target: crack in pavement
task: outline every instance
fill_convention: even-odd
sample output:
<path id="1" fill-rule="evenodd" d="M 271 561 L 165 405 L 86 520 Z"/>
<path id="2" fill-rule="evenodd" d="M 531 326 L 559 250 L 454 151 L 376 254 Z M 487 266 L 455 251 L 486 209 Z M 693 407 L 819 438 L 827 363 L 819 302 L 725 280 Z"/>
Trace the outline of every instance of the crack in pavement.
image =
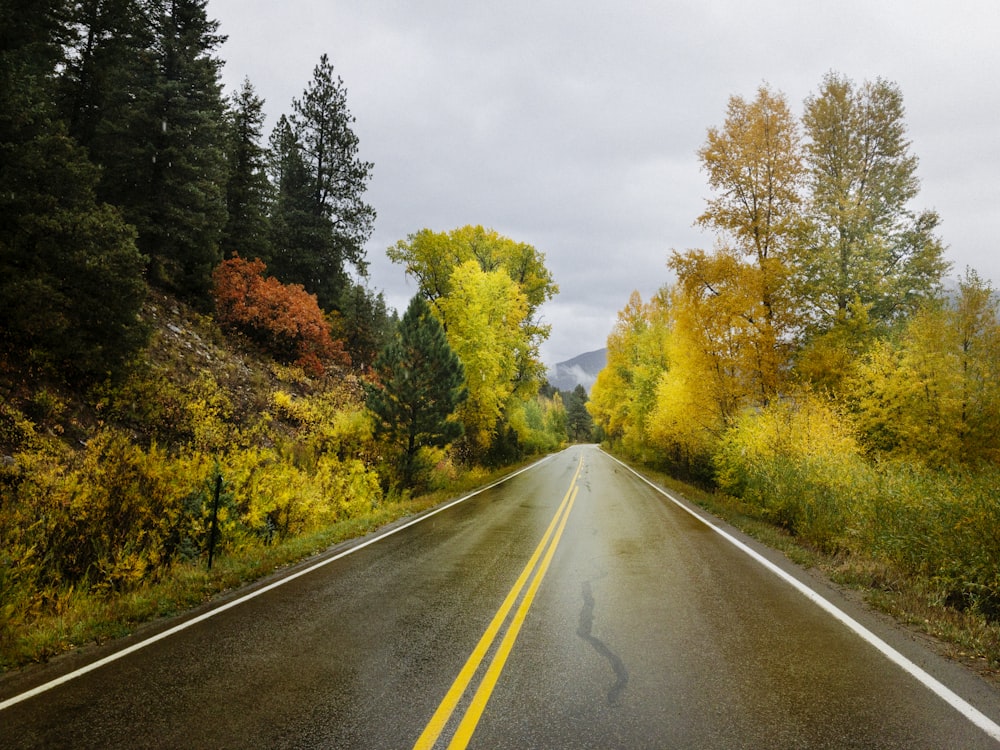
<path id="1" fill-rule="evenodd" d="M 607 704 L 615 705 L 628 683 L 628 672 L 621 658 L 609 649 L 603 641 L 592 635 L 595 602 L 590 581 L 585 581 L 582 586 L 584 605 L 580 615 L 579 624 L 577 634 L 586 641 L 603 657 L 609 662 L 616 677 L 616 682 L 609 690 L 607 696 Z"/>

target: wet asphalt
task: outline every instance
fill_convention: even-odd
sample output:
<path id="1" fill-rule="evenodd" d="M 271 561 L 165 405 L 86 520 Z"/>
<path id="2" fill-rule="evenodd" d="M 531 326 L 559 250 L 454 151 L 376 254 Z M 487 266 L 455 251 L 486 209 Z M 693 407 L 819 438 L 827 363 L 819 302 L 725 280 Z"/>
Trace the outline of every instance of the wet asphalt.
<path id="1" fill-rule="evenodd" d="M 507 481 L 316 570 L 75 679 L 0 711 L 0 748 L 409 748 L 413 746 L 541 540 L 576 477 L 577 494 L 559 542 L 469 746 L 494 748 L 996 748 L 1000 744 L 781 579 L 591 445 L 564 451 Z M 864 610 L 772 553 L 761 551 L 796 577 L 820 587 L 820 592 L 993 719 L 1000 720 L 1000 695 L 969 672 L 934 655 L 914 637 Z M 183 617 L 146 628 L 131 639 L 75 654 L 0 680 L 0 702 L 183 621 Z M 437 744 L 444 748 L 472 695 L 466 694 Z"/>

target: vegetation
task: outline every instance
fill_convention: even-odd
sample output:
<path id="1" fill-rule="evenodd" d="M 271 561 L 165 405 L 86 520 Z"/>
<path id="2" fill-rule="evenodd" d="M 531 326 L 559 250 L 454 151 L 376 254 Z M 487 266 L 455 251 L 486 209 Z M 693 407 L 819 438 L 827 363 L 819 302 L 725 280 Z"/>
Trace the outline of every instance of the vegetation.
<path id="1" fill-rule="evenodd" d="M 986 623 L 1000 624 L 1000 560 L 996 555 L 1000 508 L 995 495 L 1000 473 L 1000 325 L 996 293 L 971 269 L 950 294 L 943 291 L 946 263 L 934 213 L 910 209 L 918 194 L 917 163 L 906 140 L 901 92 L 882 80 L 860 86 L 832 72 L 806 102 L 801 124 L 793 118 L 783 96 L 764 86 L 753 101 L 732 97 L 723 127 L 711 129 L 699 155 L 714 193 L 698 222 L 719 232 L 715 250 L 674 252 L 667 264 L 677 278 L 647 302 L 633 293 L 608 340 L 608 365 L 597 379 L 588 408 L 612 445 L 625 454 L 716 490 L 743 514 L 772 523 L 848 568 L 876 571 L 866 582 L 890 589 L 907 579 L 925 601 Z M 1000 650 L 989 655 L 1000 664 Z"/>
<path id="2" fill-rule="evenodd" d="M 310 295 L 299 284 L 285 285 L 276 278 L 265 276 L 266 266 L 261 260 L 246 262 L 237 255 L 219 265 L 214 272 L 214 297 L 217 320 L 223 327 L 242 332 L 259 343 L 277 358 L 288 363 L 293 362 L 315 376 L 322 376 L 325 370 L 323 362 L 333 362 L 342 367 L 350 366 L 350 358 L 344 350 L 342 342 L 333 340 L 330 328 L 314 295 Z"/>
<path id="3" fill-rule="evenodd" d="M 290 558 L 422 507 L 411 492 L 435 493 L 486 477 L 485 465 L 503 467 L 527 454 L 554 449 L 567 440 L 563 401 L 540 391 L 543 370 L 536 353 L 548 330 L 537 323 L 537 307 L 556 292 L 540 252 L 479 227 L 437 236 L 425 230 L 393 250 L 412 255 L 412 269 L 445 268 L 442 288 L 423 285 L 401 325 L 365 282 L 365 248 L 376 214 L 363 198 L 373 166 L 361 159 L 343 84 L 324 54 L 306 88 L 263 144 L 263 105 L 249 81 L 226 99 L 219 81 L 218 24 L 208 17 L 205 0 L 124 0 L 117 2 L 49 0 L 0 8 L 0 669 L 37 659 L 186 605 Z M 448 249 L 441 257 L 425 251 L 424 236 Z M 209 549 L 216 555 L 213 572 L 205 571 Z"/>
<path id="4" fill-rule="evenodd" d="M 263 143 L 263 105 L 249 81 L 227 99 L 219 82 L 221 37 L 202 0 L 47 1 L 0 5 L 0 666 L 39 658 L 199 600 L 296 555 L 421 507 L 409 493 L 442 491 L 538 452 L 602 434 L 622 452 L 716 488 L 746 515 L 768 521 L 888 589 L 915 579 L 926 600 L 995 626 L 999 622 L 1000 334 L 996 294 L 970 269 L 951 295 L 942 291 L 947 266 L 934 212 L 911 209 L 919 189 L 899 89 L 883 80 L 858 86 L 835 73 L 826 77 L 797 122 L 783 96 L 763 86 L 751 102 L 735 97 L 699 154 L 714 194 L 697 222 L 719 233 L 716 248 L 673 253 L 668 264 L 676 279 L 647 302 L 634 293 L 608 339 L 608 363 L 591 392 L 558 393 L 542 387 L 540 307 L 558 292 L 540 251 L 480 226 L 417 231 L 387 250 L 418 281 L 419 291 L 400 324 L 365 282 L 365 249 L 376 214 L 363 198 L 374 165 L 361 160 L 343 83 L 324 54 L 305 90 Z M 212 525 L 218 526 L 219 573 L 205 572 Z"/>
<path id="5" fill-rule="evenodd" d="M 566 410 L 567 432 L 570 440 L 576 442 L 589 442 L 593 439 L 594 433 L 593 419 L 586 407 L 589 397 L 584 387 L 578 384 L 572 392 L 560 394 Z"/>
<path id="6" fill-rule="evenodd" d="M 354 120 L 347 109 L 345 89 L 327 56 L 323 54 L 302 97 L 293 101 L 293 116 L 288 120 L 281 120 L 276 131 L 274 156 L 277 197 L 276 206 L 275 240 L 267 260 L 279 276 L 289 282 L 298 283 L 317 296 L 323 309 L 338 308 L 350 286 L 347 263 L 363 274 L 365 270 L 364 245 L 372 231 L 375 213 L 362 199 L 373 165 L 357 158 L 358 140 L 350 128 Z"/>
<path id="7" fill-rule="evenodd" d="M 396 338 L 387 345 L 375 362 L 375 381 L 367 385 L 369 407 L 375 416 L 375 434 L 383 439 L 388 473 L 398 465 L 398 478 L 404 486 L 410 486 L 434 464 L 427 455 L 433 448 L 442 449 L 461 436 L 463 429 L 460 422 L 452 418 L 457 408 L 467 397 L 465 372 L 460 360 L 448 344 L 442 327 L 423 298 L 416 295 L 404 315 Z"/>
<path id="8" fill-rule="evenodd" d="M 408 273 L 415 277 L 425 298 L 444 329 L 446 337 L 465 369 L 468 395 L 457 413 L 464 430 L 461 452 L 468 459 L 499 463 L 519 457 L 519 442 L 534 443 L 545 428 L 527 416 L 536 409 L 527 405 L 539 398 L 539 389 L 545 370 L 538 357 L 538 346 L 550 329 L 537 321 L 539 307 L 559 291 L 544 264 L 544 256 L 530 245 L 519 243 L 479 226 L 467 226 L 442 234 L 423 229 L 387 250 L 392 261 L 404 264 Z"/>

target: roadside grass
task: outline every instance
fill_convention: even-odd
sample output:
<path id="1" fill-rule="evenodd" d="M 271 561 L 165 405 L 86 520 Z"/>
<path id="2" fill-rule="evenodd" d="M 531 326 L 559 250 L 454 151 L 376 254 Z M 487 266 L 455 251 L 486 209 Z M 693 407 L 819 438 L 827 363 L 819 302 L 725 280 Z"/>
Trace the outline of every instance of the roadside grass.
<path id="1" fill-rule="evenodd" d="M 932 638 L 940 653 L 967 664 L 995 686 L 1000 688 L 1000 624 L 990 621 L 981 614 L 969 609 L 960 610 L 948 605 L 940 584 L 921 575 L 908 576 L 884 570 L 882 566 L 869 560 L 832 558 L 823 561 L 820 569 L 836 583 L 861 592 L 870 606 L 891 616 L 898 622 Z"/>
<path id="2" fill-rule="evenodd" d="M 947 583 L 917 571 L 910 571 L 855 551 L 830 551 L 794 535 L 786 529 L 755 514 L 755 509 L 738 499 L 720 492 L 711 492 L 683 482 L 653 468 L 630 461 L 625 456 L 617 455 L 646 476 L 767 546 L 780 552 L 800 566 L 817 570 L 837 585 L 856 592 L 867 605 L 894 618 L 899 624 L 929 637 L 936 650 L 944 656 L 964 663 L 996 687 L 1000 687 L 1000 622 L 992 621 L 972 608 L 958 609 L 950 604 Z"/>
<path id="3" fill-rule="evenodd" d="M 264 578 L 283 568 L 298 564 L 327 551 L 337 544 L 369 534 L 404 518 L 414 516 L 510 474 L 520 465 L 488 473 L 480 470 L 468 472 L 448 482 L 447 486 L 416 497 L 405 496 L 385 501 L 368 512 L 342 521 L 318 531 L 290 538 L 267 546 L 253 545 L 216 557 L 212 569 L 208 570 L 204 560 L 175 564 L 160 580 L 143 584 L 130 591 L 109 595 L 68 589 L 51 594 L 47 613 L 19 626 L 0 641 L 0 674 L 33 663 L 44 662 L 60 654 L 129 635 L 142 625 L 158 619 L 172 617 L 207 603 L 219 596 Z"/>

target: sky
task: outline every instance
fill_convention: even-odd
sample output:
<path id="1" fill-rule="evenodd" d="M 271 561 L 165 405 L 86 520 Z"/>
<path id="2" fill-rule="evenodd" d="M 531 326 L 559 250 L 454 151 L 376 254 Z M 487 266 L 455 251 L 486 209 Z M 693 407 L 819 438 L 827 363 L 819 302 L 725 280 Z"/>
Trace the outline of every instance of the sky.
<path id="1" fill-rule="evenodd" d="M 665 265 L 671 251 L 714 247 L 717 238 L 693 225 L 711 194 L 696 154 L 711 127 L 722 126 L 730 95 L 752 99 L 763 83 L 785 94 L 796 117 L 832 70 L 859 84 L 881 78 L 896 83 L 903 93 L 911 152 L 918 157 L 921 192 L 911 207 L 939 211 L 940 231 L 956 276 L 970 267 L 1000 287 L 1000 3 L 990 0 L 690 1 L 570 0 L 209 0 L 208 11 L 229 38 L 216 54 L 226 62 L 222 79 L 229 95 L 248 78 L 266 105 L 265 136 L 305 89 L 322 54 L 326 53 L 345 86 L 362 159 L 375 164 L 365 198 L 378 214 L 367 249 L 370 288 L 383 292 L 389 305 L 402 313 L 418 286 L 386 258 L 385 249 L 424 227 L 441 233 L 472 223 L 539 249 L 561 292 L 541 310 L 552 330 L 540 353 L 547 366 L 602 347 L 633 290 L 647 299 L 672 278 Z"/>

